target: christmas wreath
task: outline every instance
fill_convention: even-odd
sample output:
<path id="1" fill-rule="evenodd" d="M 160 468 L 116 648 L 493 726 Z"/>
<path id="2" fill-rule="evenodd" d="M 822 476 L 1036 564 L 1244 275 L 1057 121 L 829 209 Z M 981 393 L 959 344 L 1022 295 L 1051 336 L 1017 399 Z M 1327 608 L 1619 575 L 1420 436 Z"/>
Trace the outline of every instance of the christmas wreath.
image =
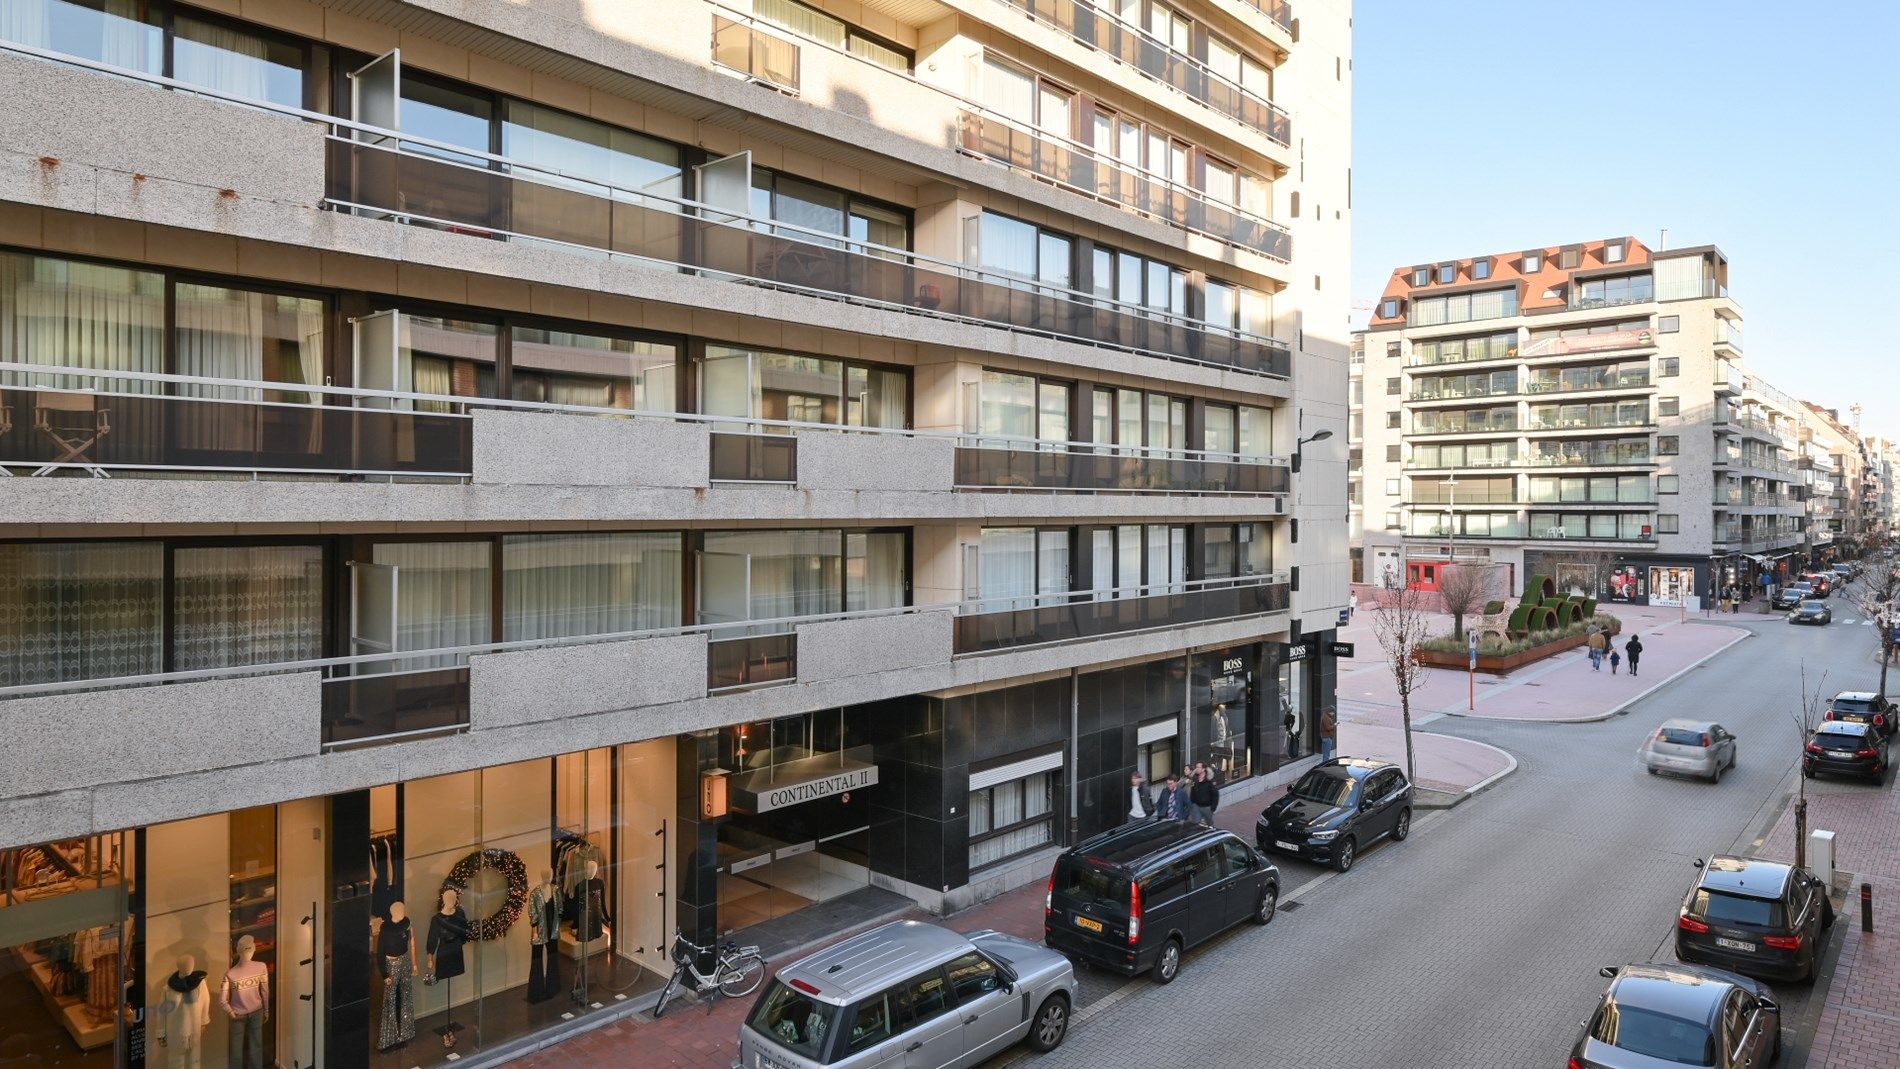
<path id="1" fill-rule="evenodd" d="M 484 866 L 502 875 L 507 883 L 506 902 L 491 915 L 470 924 L 470 938 L 474 940 L 492 940 L 501 938 L 518 920 L 528 897 L 528 882 L 525 867 L 520 858 L 512 852 L 496 848 L 487 848 L 468 854 L 454 866 L 444 881 L 443 890 L 453 888 L 465 899 L 468 885 Z"/>

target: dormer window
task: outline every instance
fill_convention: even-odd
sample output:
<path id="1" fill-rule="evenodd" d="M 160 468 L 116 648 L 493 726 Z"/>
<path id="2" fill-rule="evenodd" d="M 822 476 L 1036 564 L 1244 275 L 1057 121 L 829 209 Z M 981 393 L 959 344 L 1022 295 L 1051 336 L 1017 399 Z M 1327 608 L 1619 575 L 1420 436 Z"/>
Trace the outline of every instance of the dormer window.
<path id="1" fill-rule="evenodd" d="M 1417 287 L 1422 287 L 1430 284 L 1431 276 L 1430 269 L 1425 267 L 1418 267 L 1413 270 L 1411 281 L 1412 286 Z"/>
<path id="2" fill-rule="evenodd" d="M 1438 284 L 1449 284 L 1456 281 L 1457 269 L 1456 264 L 1445 264 L 1438 267 L 1436 273 Z"/>
<path id="3" fill-rule="evenodd" d="M 1392 319 L 1397 317 L 1399 313 L 1399 301 L 1394 298 L 1389 298 L 1382 301 L 1379 313 L 1381 319 Z"/>
<path id="4" fill-rule="evenodd" d="M 1520 268 L 1522 274 L 1533 274 L 1541 271 L 1543 257 L 1541 252 L 1528 252 L 1523 255 Z"/>
<path id="5" fill-rule="evenodd" d="M 1559 268 L 1567 271 L 1578 269 L 1581 265 L 1582 249 L 1578 246 L 1569 246 L 1560 250 L 1559 259 Z"/>
<path id="6" fill-rule="evenodd" d="M 1603 257 L 1605 263 L 1620 263 L 1626 261 L 1627 251 L 1626 243 L 1618 241 L 1605 244 Z"/>
<path id="7" fill-rule="evenodd" d="M 1473 280 L 1483 280 L 1491 277 L 1492 261 L 1488 259 L 1473 260 L 1470 269 L 1470 275 Z"/>

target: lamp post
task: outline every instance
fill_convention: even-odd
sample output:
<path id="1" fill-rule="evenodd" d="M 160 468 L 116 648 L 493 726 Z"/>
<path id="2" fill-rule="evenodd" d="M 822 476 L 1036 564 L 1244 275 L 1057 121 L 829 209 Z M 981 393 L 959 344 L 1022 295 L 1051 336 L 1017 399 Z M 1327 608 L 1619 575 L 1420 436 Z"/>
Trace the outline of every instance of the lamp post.
<path id="1" fill-rule="evenodd" d="M 1302 452 L 1304 445 L 1330 439 L 1333 433 L 1329 430 L 1320 430 L 1313 435 L 1305 438 L 1299 439 L 1296 443 L 1291 460 L 1291 472 L 1298 474 L 1301 469 Z"/>

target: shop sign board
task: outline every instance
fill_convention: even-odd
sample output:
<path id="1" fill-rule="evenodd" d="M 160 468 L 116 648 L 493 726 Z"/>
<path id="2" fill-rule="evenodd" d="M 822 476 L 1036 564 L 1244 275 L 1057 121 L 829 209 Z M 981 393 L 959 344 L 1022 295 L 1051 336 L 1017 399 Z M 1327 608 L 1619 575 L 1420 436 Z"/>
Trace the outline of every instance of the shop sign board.
<path id="1" fill-rule="evenodd" d="M 1355 644 L 1351 642 L 1331 642 L 1329 646 L 1329 653 L 1336 658 L 1355 658 Z"/>
<path id="2" fill-rule="evenodd" d="M 756 813 L 771 811 L 876 785 L 880 779 L 877 765 L 859 765 L 840 769 L 835 764 L 826 772 L 789 781 L 736 785 L 735 795 L 738 808 Z"/>
<path id="3" fill-rule="evenodd" d="M 1312 640 L 1302 640 L 1304 641 L 1286 644 L 1286 658 L 1289 662 L 1305 660 L 1315 655 L 1317 651 L 1317 643 Z"/>

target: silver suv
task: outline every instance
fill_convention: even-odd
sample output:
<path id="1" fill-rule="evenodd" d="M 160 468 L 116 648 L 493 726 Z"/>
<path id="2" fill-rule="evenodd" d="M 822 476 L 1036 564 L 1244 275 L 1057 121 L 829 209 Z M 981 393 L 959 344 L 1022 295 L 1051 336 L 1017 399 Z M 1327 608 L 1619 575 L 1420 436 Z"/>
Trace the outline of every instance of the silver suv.
<path id="1" fill-rule="evenodd" d="M 1073 968 L 1066 958 L 1050 949 L 990 930 L 963 934 L 915 921 L 898 921 L 841 942 L 783 968 L 761 994 L 739 1035 L 740 1056 L 733 1069 L 815 1069 L 820 1066 L 860 1069 L 923 1066 L 957 1069 L 975 1066 L 1021 1040 L 1039 1052 L 1055 1049 L 1067 1033 L 1075 985 Z"/>

